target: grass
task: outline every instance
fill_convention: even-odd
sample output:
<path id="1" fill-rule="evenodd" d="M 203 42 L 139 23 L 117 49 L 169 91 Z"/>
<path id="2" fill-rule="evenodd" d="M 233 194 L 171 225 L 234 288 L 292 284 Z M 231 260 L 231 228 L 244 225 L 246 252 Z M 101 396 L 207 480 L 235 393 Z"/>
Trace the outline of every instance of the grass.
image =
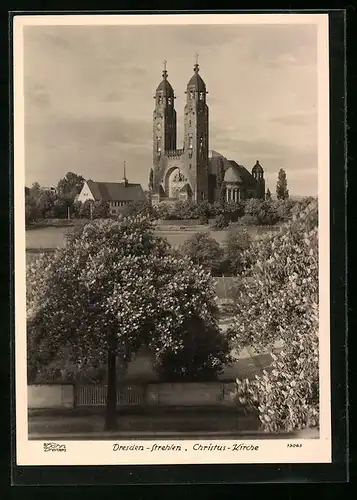
<path id="1" fill-rule="evenodd" d="M 54 249 L 64 246 L 65 242 L 65 236 L 68 232 L 73 230 L 73 226 L 68 226 L 65 220 L 62 225 L 51 225 L 47 224 L 43 225 L 33 226 L 26 231 L 26 249 Z M 161 227 L 157 230 L 157 234 L 167 239 L 172 246 L 176 247 L 181 245 L 196 232 L 206 231 L 209 232 L 211 237 L 215 238 L 218 243 L 224 245 L 231 229 L 227 229 L 219 231 L 210 230 L 209 226 L 190 226 L 189 228 L 181 229 L 178 226 L 171 229 Z M 266 228 L 247 227 L 246 229 L 253 236 L 272 229 L 268 227 Z M 79 222 L 75 221 L 75 225 Z"/>

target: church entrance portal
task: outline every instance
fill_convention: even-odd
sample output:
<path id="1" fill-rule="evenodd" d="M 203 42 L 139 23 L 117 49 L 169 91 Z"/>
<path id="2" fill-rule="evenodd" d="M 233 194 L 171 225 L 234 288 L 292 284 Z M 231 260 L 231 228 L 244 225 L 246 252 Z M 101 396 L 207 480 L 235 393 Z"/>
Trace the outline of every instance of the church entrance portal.
<path id="1" fill-rule="evenodd" d="M 165 176 L 164 183 L 164 189 L 166 193 L 170 199 L 180 199 L 180 192 L 183 187 L 189 182 L 183 172 L 177 167 L 173 167 L 168 170 Z"/>

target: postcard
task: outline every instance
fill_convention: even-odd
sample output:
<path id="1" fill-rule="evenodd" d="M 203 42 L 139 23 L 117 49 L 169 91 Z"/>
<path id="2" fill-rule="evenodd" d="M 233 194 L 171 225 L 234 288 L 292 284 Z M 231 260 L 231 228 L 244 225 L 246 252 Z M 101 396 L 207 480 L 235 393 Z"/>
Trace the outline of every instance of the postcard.
<path id="1" fill-rule="evenodd" d="M 65 15 L 15 15 L 13 37 L 14 87 L 15 352 L 16 364 L 16 465 L 260 464 L 331 463 L 329 156 L 329 51 L 328 14 L 275 14 Z"/>

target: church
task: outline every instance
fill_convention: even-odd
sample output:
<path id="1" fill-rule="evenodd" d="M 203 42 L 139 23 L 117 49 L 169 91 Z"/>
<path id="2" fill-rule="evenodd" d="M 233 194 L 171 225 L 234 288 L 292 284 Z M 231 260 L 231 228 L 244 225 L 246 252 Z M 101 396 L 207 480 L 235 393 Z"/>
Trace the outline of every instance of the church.
<path id="1" fill-rule="evenodd" d="M 243 166 L 215 151 L 209 150 L 209 114 L 206 85 L 199 73 L 199 65 L 197 59 L 192 76 L 188 82 L 186 92 L 186 102 L 184 110 L 184 137 L 182 149 L 177 149 L 177 119 L 175 107 L 175 96 L 173 88 L 168 80 L 168 74 L 165 61 L 161 82 L 155 91 L 155 108 L 153 114 L 153 161 L 151 185 L 151 200 L 155 204 L 165 201 L 187 200 L 198 201 L 206 200 L 212 202 L 219 200 L 223 189 L 226 201 L 237 201 L 249 198 L 256 198 L 265 199 L 265 188 L 264 171 L 258 160 L 250 172 Z"/>

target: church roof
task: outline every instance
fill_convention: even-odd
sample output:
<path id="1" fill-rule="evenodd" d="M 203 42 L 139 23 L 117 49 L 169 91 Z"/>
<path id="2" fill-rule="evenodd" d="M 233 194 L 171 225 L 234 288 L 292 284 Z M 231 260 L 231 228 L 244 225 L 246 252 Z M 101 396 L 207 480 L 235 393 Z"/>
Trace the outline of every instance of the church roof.
<path id="1" fill-rule="evenodd" d="M 172 87 L 168 80 L 167 81 L 168 74 L 166 70 L 166 60 L 165 63 L 164 70 L 162 74 L 162 78 L 163 78 L 161 82 L 157 88 L 156 92 L 163 92 L 165 96 L 166 95 L 174 96 L 174 92 Z"/>
<path id="2" fill-rule="evenodd" d="M 256 187 L 256 181 L 249 171 L 242 165 L 237 164 L 234 160 L 230 160 L 229 161 L 232 166 L 236 168 L 239 173 L 240 177 L 247 188 L 255 189 Z"/>
<path id="3" fill-rule="evenodd" d="M 241 183 L 244 181 L 243 180 L 240 175 L 238 168 L 237 168 L 233 165 L 231 165 L 226 171 L 225 173 L 224 180 L 227 183 Z"/>
<path id="4" fill-rule="evenodd" d="M 121 182 L 96 182 L 88 179 L 87 184 L 95 200 L 114 201 L 140 201 L 146 199 L 145 194 L 140 184 L 129 183 Z"/>
<path id="5" fill-rule="evenodd" d="M 157 88 L 156 92 L 157 91 L 158 92 L 162 91 L 164 94 L 165 95 L 173 95 L 174 93 L 173 89 L 171 85 L 168 81 L 167 79 L 163 79 Z"/>
<path id="6" fill-rule="evenodd" d="M 203 80 L 199 74 L 199 67 L 197 63 L 194 68 L 194 75 L 193 75 L 188 83 L 187 87 L 194 87 L 194 90 L 199 91 L 206 92 L 206 86 Z"/>
<path id="7" fill-rule="evenodd" d="M 209 174 L 217 175 L 219 168 L 223 165 L 224 170 L 226 173 L 232 180 L 226 182 L 243 182 L 245 186 L 249 189 L 256 189 L 256 182 L 254 178 L 250 172 L 243 166 L 232 160 L 228 160 L 228 159 L 218 152 L 214 150 L 209 150 Z M 241 180 L 237 180 L 238 177 Z M 230 173 L 227 172 L 230 170 Z"/>

